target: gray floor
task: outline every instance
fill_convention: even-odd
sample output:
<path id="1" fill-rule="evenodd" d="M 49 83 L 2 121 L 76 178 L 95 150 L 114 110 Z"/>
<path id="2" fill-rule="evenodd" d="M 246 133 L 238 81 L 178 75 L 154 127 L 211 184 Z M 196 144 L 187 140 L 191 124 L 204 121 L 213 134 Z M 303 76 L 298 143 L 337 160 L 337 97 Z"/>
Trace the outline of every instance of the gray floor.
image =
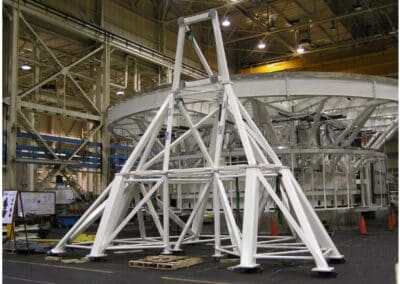
<path id="1" fill-rule="evenodd" d="M 226 269 L 236 263 L 214 263 L 210 257 L 213 248 L 204 244 L 184 247 L 186 255 L 204 257 L 204 263 L 193 267 L 174 271 L 166 271 L 147 269 L 136 269 L 128 267 L 128 260 L 140 258 L 146 255 L 156 255 L 159 251 L 148 251 L 144 253 L 135 255 L 119 254 L 110 254 L 105 262 L 92 262 L 80 264 L 65 264 L 58 262 L 44 261 L 44 255 L 10 254 L 4 251 L 3 258 L 3 283 L 86 283 L 178 283 L 298 283 L 380 283 L 395 283 L 394 265 L 397 261 L 398 253 L 398 232 L 372 232 L 367 236 L 359 236 L 357 232 L 337 233 L 333 238 L 339 249 L 346 257 L 346 263 L 334 265 L 338 274 L 336 278 L 330 278 L 324 279 L 316 277 L 310 273 L 312 263 L 285 262 L 275 261 L 265 261 L 261 262 L 264 272 L 254 274 L 244 274 L 230 271 Z M 77 256 L 82 252 L 72 252 L 69 256 Z"/>

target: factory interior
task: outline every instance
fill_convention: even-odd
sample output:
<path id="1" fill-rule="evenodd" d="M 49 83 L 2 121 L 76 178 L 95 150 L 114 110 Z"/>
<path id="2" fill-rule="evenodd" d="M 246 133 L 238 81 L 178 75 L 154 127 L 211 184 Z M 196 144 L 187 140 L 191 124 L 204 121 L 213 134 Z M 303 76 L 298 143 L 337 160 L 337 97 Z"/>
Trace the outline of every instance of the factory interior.
<path id="1" fill-rule="evenodd" d="M 206 284 L 247 283 L 400 283 L 398 272 L 398 117 L 399 113 L 398 68 L 398 1 L 389 0 L 2 0 L 2 210 L 3 230 L 2 253 L 2 283 L 202 283 Z"/>

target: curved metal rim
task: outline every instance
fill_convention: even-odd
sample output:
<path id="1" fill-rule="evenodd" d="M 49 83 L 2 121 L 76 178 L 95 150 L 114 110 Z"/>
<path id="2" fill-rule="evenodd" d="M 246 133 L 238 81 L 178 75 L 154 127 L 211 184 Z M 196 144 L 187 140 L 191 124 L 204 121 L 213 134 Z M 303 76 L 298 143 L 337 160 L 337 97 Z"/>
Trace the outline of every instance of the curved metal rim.
<path id="1" fill-rule="evenodd" d="M 351 74 L 328 72 L 278 72 L 274 73 L 243 75 L 236 75 L 232 76 L 235 91 L 239 98 L 258 97 L 278 97 L 282 96 L 289 97 L 319 96 L 336 97 L 348 97 L 372 99 L 381 99 L 393 102 L 398 102 L 398 80 L 383 77 L 355 74 Z M 170 90 L 170 86 L 163 86 L 163 87 L 150 92 L 139 95 L 125 97 L 113 105 L 108 110 L 108 129 L 111 130 L 114 124 L 123 119 L 134 114 L 157 109 L 161 104 Z"/>

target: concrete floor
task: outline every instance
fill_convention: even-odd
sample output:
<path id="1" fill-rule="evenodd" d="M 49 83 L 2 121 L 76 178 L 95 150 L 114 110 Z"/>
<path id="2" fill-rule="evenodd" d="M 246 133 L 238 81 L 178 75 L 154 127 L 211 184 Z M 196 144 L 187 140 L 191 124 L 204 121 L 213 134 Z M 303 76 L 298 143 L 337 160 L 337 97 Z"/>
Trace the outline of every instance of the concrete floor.
<path id="1" fill-rule="evenodd" d="M 80 264 L 64 264 L 60 262 L 44 261 L 44 255 L 38 254 L 29 255 L 25 254 L 15 254 L 3 253 L 3 283 L 9 284 L 34 283 L 143 283 L 216 283 L 312 283 L 349 283 L 353 284 L 360 283 L 395 283 L 395 275 L 394 266 L 398 259 L 398 232 L 379 231 L 371 233 L 367 236 L 359 236 L 357 232 L 336 233 L 333 238 L 339 249 L 346 256 L 346 264 L 334 264 L 338 274 L 336 278 L 319 278 L 311 274 L 312 263 L 300 262 L 264 261 L 260 262 L 264 269 L 262 273 L 244 274 L 227 270 L 229 266 L 234 265 L 238 262 L 222 263 L 214 263 L 211 257 L 212 246 L 201 244 L 183 247 L 187 256 L 200 256 L 204 258 L 204 263 L 188 268 L 172 271 L 132 268 L 128 267 L 128 260 L 141 258 L 145 255 L 157 255 L 160 251 L 149 251 L 137 254 L 110 254 L 105 262 L 92 262 Z M 67 257 L 80 256 L 82 251 L 70 253 Z"/>

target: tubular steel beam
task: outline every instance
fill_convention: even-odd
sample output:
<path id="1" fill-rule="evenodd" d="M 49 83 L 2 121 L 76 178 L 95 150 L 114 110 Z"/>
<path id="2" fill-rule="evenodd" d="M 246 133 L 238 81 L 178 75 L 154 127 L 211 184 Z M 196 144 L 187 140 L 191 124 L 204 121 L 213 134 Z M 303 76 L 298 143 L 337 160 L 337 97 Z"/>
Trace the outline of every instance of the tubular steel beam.
<path id="1" fill-rule="evenodd" d="M 143 248 L 162 248 L 164 254 L 170 254 L 173 247 L 178 250 L 184 244 L 202 242 L 200 229 L 205 209 L 205 201 L 212 186 L 214 222 L 214 257 L 221 257 L 223 252 L 240 257 L 240 263 L 235 269 L 245 270 L 258 268 L 257 259 L 267 257 L 293 259 L 313 259 L 316 265 L 312 270 L 322 273 L 332 273 L 333 267 L 328 266 L 326 258 L 344 258 L 337 251 L 334 245 L 305 196 L 290 170 L 282 164 L 279 158 L 235 94 L 227 65 L 218 16 L 214 9 L 207 13 L 180 20 L 173 84 L 168 94 L 119 173 L 115 177 L 110 187 L 109 197 L 100 206 L 100 201 L 96 201 L 98 206 L 81 224 L 90 224 L 101 213 L 101 220 L 93 244 L 84 248 L 90 249 L 89 258 L 103 258 L 107 250 Z M 179 85 L 181 76 L 185 28 L 185 24 L 205 21 L 211 19 L 215 38 L 218 64 L 218 79 L 214 84 L 220 86 L 213 91 L 217 96 L 209 110 L 216 109 L 201 119 L 194 119 L 184 105 L 184 88 Z M 275 245 L 280 251 L 267 254 L 259 254 L 258 249 L 268 244 L 259 240 L 258 218 L 259 214 L 259 189 L 261 185 L 281 210 L 295 236 L 299 237 L 301 242 L 292 247 Z M 149 209 L 160 235 L 155 244 L 154 239 L 141 239 L 139 243 L 133 239 L 117 240 L 117 236 L 138 212 L 144 204 L 148 204 L 153 194 L 163 216 L 162 225 L 151 206 Z M 181 190 L 192 189 L 192 183 L 201 187 L 201 194 L 196 199 L 194 209 L 186 223 L 175 214 L 170 205 L 170 197 L 176 185 L 184 185 Z M 224 182 L 238 178 L 245 178 L 245 203 L 242 231 L 235 220 L 232 208 Z M 173 146 L 189 136 L 199 146 L 201 157 L 194 162 L 194 167 L 173 163 L 171 157 Z M 232 132 L 244 149 L 242 163 L 236 164 L 227 163 L 222 154 L 224 143 L 228 138 L 227 132 Z M 212 118 L 212 132 L 208 148 L 198 126 Z M 282 179 L 281 196 L 274 192 L 267 178 L 276 177 L 279 173 Z M 221 225 L 221 213 L 225 220 L 230 244 L 222 244 Z M 183 229 L 179 237 L 170 235 L 170 219 Z M 172 135 L 176 128 L 178 120 L 189 129 L 177 137 Z M 57 253 L 65 248 L 69 238 L 64 238 L 53 252 Z M 154 153 L 155 145 L 160 136 L 163 143 L 163 149 Z M 134 189 L 137 182 L 141 187 L 142 197 L 134 196 Z M 71 236 L 80 232 L 81 226 L 67 233 Z M 135 198 L 135 207 L 130 211 L 129 206 Z M 309 254 L 305 256 L 298 256 L 299 252 Z M 161 163 L 154 163 L 162 157 Z M 145 183 L 150 189 L 143 188 Z M 187 233 L 192 235 L 185 238 Z"/>
<path id="2" fill-rule="evenodd" d="M 110 46 L 108 43 L 104 43 L 103 57 L 102 82 L 102 90 L 100 102 L 101 119 L 102 123 L 101 134 L 101 141 L 102 145 L 101 152 L 102 156 L 101 173 L 101 187 L 104 188 L 109 183 L 110 167 L 110 134 L 106 127 L 107 115 L 106 111 L 109 106 L 110 102 L 110 59 Z"/>
<path id="3" fill-rule="evenodd" d="M 119 49 L 131 55 L 135 56 L 144 60 L 164 67 L 173 68 L 174 63 L 173 59 L 157 51 L 131 41 L 110 32 L 104 29 L 66 14 L 40 3 L 33 1 L 28 1 L 18 2 L 11 0 L 5 0 L 4 3 L 13 6 L 18 6 L 24 13 L 28 14 L 32 17 L 38 18 L 45 21 L 50 24 L 75 33 L 89 39 L 102 43 L 108 38 L 111 46 Z M 182 73 L 195 78 L 200 78 L 204 76 L 204 72 L 187 64 L 182 64 Z"/>
<path id="4" fill-rule="evenodd" d="M 10 40 L 11 42 L 9 58 L 10 62 L 10 72 L 11 70 L 9 89 L 10 104 L 8 109 L 7 138 L 7 185 L 6 185 L 8 189 L 17 189 L 16 164 L 17 125 L 17 112 L 18 82 L 18 67 L 19 31 L 19 17 L 20 11 L 16 8 L 12 9 L 11 31 Z"/>
<path id="5" fill-rule="evenodd" d="M 69 110 L 62 108 L 50 106 L 23 101 L 19 101 L 18 103 L 19 107 L 24 109 L 33 110 L 36 112 L 41 113 L 39 112 L 47 113 L 55 115 L 59 115 L 79 120 L 84 120 L 101 121 L 101 117 L 100 116 L 82 112 Z"/>

